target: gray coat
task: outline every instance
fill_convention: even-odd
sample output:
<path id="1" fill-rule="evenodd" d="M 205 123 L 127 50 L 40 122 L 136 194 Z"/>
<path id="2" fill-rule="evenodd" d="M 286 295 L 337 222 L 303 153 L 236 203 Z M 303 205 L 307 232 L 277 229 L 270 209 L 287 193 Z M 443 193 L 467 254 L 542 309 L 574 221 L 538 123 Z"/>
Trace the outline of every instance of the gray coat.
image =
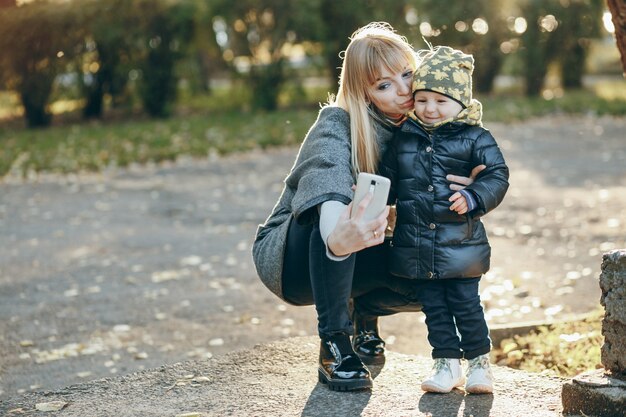
<path id="1" fill-rule="evenodd" d="M 258 227 L 252 249 L 253 260 L 258 274 L 265 286 L 283 300 L 282 283 L 283 262 L 289 225 L 293 219 L 304 225 L 317 220 L 316 206 L 326 201 L 333 200 L 348 204 L 352 201 L 353 193 L 351 188 L 355 181 L 351 167 L 351 151 L 349 113 L 337 106 L 326 106 L 320 110 L 317 120 L 310 129 L 301 146 L 295 162 L 290 172 L 284 181 L 284 186 L 278 201 L 266 221 Z M 393 133 L 391 129 L 380 126 L 377 130 L 378 142 L 382 154 Z"/>

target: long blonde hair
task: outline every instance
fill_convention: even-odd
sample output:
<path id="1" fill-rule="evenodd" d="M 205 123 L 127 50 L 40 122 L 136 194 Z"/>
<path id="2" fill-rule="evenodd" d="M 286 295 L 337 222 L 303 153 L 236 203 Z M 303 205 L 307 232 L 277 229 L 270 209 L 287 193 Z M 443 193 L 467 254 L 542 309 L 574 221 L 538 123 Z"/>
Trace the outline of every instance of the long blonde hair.
<path id="1" fill-rule="evenodd" d="M 376 137 L 375 119 L 381 119 L 377 116 L 378 112 L 370 102 L 367 92 L 367 88 L 380 78 L 383 68 L 393 73 L 404 71 L 407 60 L 414 70 L 416 66 L 416 58 L 415 51 L 405 38 L 396 33 L 389 23 L 381 22 L 373 22 L 355 31 L 350 38 L 350 42 L 344 53 L 337 97 L 334 104 L 343 108 L 350 114 L 351 154 L 352 169 L 355 176 L 360 172 L 376 173 L 379 159 L 379 149 Z"/>

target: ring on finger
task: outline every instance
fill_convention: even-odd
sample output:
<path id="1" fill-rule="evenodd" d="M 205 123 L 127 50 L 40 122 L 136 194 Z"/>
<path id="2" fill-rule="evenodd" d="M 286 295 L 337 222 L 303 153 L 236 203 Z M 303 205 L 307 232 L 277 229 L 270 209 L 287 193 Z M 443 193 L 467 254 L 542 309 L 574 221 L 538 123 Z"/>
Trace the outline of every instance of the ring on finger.
<path id="1" fill-rule="evenodd" d="M 373 231 L 374 238 L 378 238 L 378 231 L 376 230 Z"/>

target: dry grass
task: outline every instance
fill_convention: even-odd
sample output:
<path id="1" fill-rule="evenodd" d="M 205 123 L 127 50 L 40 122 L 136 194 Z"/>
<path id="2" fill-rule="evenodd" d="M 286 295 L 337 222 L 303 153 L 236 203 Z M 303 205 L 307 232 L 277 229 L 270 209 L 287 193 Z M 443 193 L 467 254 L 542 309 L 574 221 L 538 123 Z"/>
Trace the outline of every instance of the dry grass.
<path id="1" fill-rule="evenodd" d="M 497 364 L 533 372 L 544 372 L 565 377 L 574 376 L 585 371 L 601 368 L 600 352 L 603 341 L 601 326 L 604 311 L 600 308 L 583 320 L 539 327 L 536 332 L 503 340 L 492 352 L 492 356 Z"/>

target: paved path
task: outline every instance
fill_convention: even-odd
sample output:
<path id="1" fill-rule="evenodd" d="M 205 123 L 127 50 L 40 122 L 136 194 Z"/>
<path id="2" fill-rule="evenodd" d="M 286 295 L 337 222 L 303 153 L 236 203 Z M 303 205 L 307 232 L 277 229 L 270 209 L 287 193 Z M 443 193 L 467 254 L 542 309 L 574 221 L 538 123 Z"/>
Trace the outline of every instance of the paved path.
<path id="1" fill-rule="evenodd" d="M 251 239 L 257 224 L 263 221 L 274 203 L 297 149 L 290 148 L 196 161 L 182 160 L 177 163 L 107 172 L 98 175 L 42 176 L 35 181 L 21 182 L 7 178 L 0 186 L 0 313 L 0 399 L 33 391 L 58 389 L 71 384 L 192 359 L 202 359 L 286 337 L 312 335 L 316 332 L 314 308 L 286 306 L 266 290 L 256 277 L 250 258 Z M 512 169 L 511 189 L 503 205 L 485 219 L 494 250 L 491 271 L 480 284 L 491 325 L 564 317 L 596 308 L 600 294 L 597 281 L 603 251 L 626 246 L 626 118 L 579 118 L 538 119 L 525 124 L 491 125 Z M 422 314 L 408 314 L 382 319 L 383 333 L 392 351 L 410 354 L 428 354 Z"/>
<path id="2" fill-rule="evenodd" d="M 446 395 L 423 393 L 419 388 L 420 381 L 430 372 L 430 360 L 419 356 L 390 353 L 384 365 L 371 368 L 374 379 L 374 389 L 348 393 L 331 391 L 317 381 L 316 361 L 319 345 L 315 335 L 304 338 L 291 338 L 272 344 L 258 346 L 251 350 L 236 352 L 212 360 L 186 362 L 116 378 L 103 379 L 51 392 L 30 394 L 0 403 L 0 413 L 5 412 L 9 416 L 18 416 L 24 413 L 30 416 L 82 417 L 87 416 L 159 417 L 166 416 L 208 417 L 239 416 L 243 417 L 290 416 L 317 417 L 336 416 L 407 417 L 414 416 L 451 417 L 455 416 L 494 417 L 528 416 L 540 417 L 561 415 L 560 395 L 562 379 L 517 371 L 504 367 L 494 367 L 494 375 L 498 382 L 494 395 L 465 395 L 463 390 L 457 389 Z M 53 413 L 35 411 L 35 407 L 57 402 L 62 409 Z"/>

